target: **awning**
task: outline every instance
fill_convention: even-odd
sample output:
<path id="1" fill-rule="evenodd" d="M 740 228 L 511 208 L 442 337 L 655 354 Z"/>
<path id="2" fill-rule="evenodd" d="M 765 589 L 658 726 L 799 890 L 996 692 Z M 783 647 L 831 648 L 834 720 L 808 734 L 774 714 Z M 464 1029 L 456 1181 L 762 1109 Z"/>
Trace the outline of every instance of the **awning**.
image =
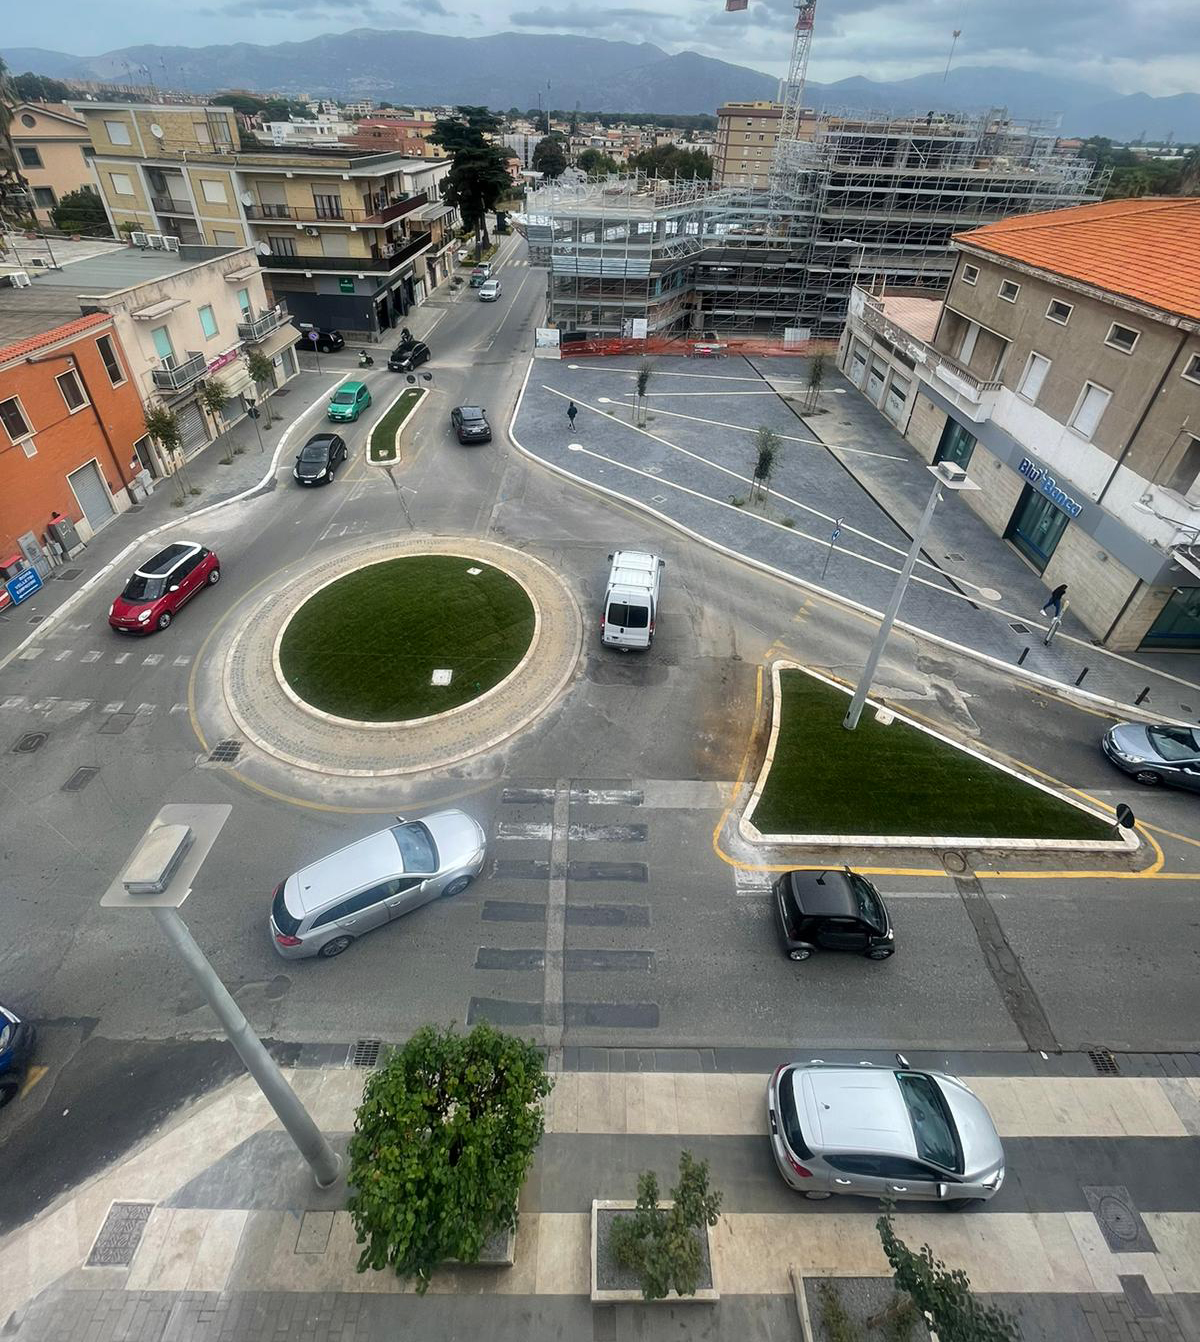
<path id="1" fill-rule="evenodd" d="M 258 348 L 262 354 L 269 358 L 273 358 L 286 348 L 293 346 L 300 337 L 300 333 L 289 323 L 280 327 L 259 344 Z"/>
<path id="2" fill-rule="evenodd" d="M 131 312 L 132 319 L 145 321 L 156 320 L 185 305 L 188 300 L 178 299 L 168 299 Z"/>
<path id="3" fill-rule="evenodd" d="M 231 397 L 238 395 L 252 387 L 252 383 L 245 360 L 241 358 L 234 363 L 227 365 L 216 374 Z"/>
<path id="4" fill-rule="evenodd" d="M 444 218 L 453 213 L 454 207 L 440 203 L 430 203 L 412 212 L 409 217 L 417 219 L 423 222 L 431 222 Z"/>
<path id="5" fill-rule="evenodd" d="M 240 283 L 260 272 L 260 266 L 257 263 L 225 273 L 224 278 L 226 282 L 233 283 Z"/>

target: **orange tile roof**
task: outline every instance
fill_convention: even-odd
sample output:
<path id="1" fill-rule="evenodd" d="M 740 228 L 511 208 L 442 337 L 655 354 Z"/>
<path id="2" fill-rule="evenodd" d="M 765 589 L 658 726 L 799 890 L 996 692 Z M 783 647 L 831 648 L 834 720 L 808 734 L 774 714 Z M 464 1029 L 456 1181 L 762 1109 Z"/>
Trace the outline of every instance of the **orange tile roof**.
<path id="1" fill-rule="evenodd" d="M 1147 197 L 1119 200 L 1009 218 L 954 236 L 957 242 L 1132 299 L 1182 317 L 1200 320 L 1200 198 Z"/>
<path id="2" fill-rule="evenodd" d="M 104 313 L 97 313 L 81 317 L 73 321 L 55 327 L 0 349 L 0 364 L 7 363 L 27 355 L 39 349 L 58 342 L 97 326 L 111 322 L 111 315 Z"/>

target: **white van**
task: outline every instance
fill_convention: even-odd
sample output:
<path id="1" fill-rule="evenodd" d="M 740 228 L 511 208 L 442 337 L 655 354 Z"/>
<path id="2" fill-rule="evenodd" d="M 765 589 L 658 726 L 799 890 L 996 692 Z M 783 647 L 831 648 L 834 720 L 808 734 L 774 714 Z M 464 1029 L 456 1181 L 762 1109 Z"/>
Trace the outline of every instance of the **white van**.
<path id="1" fill-rule="evenodd" d="M 608 556 L 611 562 L 601 623 L 602 643 L 622 650 L 650 648 L 657 616 L 661 573 L 666 561 L 653 554 L 634 551 L 617 551 Z"/>

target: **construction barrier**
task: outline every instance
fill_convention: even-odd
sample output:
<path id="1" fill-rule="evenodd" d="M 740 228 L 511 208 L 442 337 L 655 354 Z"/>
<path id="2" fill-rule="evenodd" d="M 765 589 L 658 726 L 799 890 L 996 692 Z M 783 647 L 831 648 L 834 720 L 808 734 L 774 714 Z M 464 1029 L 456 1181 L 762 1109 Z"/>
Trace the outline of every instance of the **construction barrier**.
<path id="1" fill-rule="evenodd" d="M 673 356 L 701 359 L 718 359 L 730 356 L 756 357 L 834 355 L 838 347 L 837 340 L 812 340 L 792 342 L 750 338 L 731 338 L 727 340 L 710 340 L 655 338 L 608 338 L 564 343 L 560 345 L 560 358 L 601 357 L 616 355 Z"/>

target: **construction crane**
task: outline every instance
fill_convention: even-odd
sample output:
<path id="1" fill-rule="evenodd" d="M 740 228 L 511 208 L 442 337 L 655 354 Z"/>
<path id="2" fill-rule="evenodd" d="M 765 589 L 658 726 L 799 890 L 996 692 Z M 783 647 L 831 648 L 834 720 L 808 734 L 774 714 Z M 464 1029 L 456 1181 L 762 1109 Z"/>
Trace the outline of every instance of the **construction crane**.
<path id="1" fill-rule="evenodd" d="M 794 140 L 798 135 L 803 104 L 808 61 L 812 42 L 816 4 L 816 0 L 793 0 L 797 14 L 788 73 L 781 100 L 783 105 L 779 135 L 781 141 Z"/>

